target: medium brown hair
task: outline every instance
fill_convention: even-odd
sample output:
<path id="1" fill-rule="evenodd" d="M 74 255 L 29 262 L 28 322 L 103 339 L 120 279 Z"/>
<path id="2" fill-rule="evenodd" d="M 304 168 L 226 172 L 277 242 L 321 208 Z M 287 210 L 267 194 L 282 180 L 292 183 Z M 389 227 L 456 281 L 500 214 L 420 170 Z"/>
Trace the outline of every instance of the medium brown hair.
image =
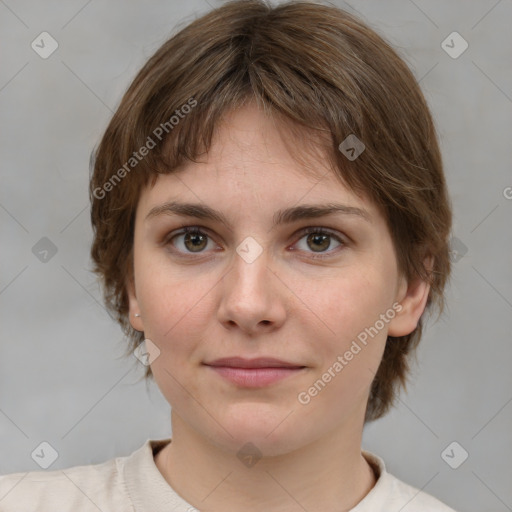
<path id="1" fill-rule="evenodd" d="M 159 173 L 171 173 L 186 160 L 194 161 L 210 148 L 212 136 L 223 115 L 251 100 L 288 123 L 291 133 L 297 130 L 316 136 L 333 171 L 351 190 L 369 197 L 385 216 L 396 252 L 399 271 L 409 280 L 419 277 L 431 283 L 427 309 L 437 306 L 442 313 L 444 287 L 450 272 L 449 243 L 451 212 L 434 125 L 427 104 L 411 71 L 388 43 L 361 21 L 339 8 L 306 2 L 290 2 L 273 7 L 262 0 L 231 1 L 197 19 L 166 41 L 143 67 L 129 87 L 93 155 L 90 184 L 91 214 L 94 237 L 91 252 L 95 271 L 101 278 L 107 310 L 120 324 L 130 343 L 127 356 L 144 340 L 144 335 L 130 326 L 126 278 L 133 280 L 133 242 L 135 213 L 142 189 L 153 185 Z M 366 422 L 381 417 L 392 404 L 399 387 L 405 386 L 410 357 L 422 336 L 422 317 L 415 331 L 404 337 L 388 337 L 382 361 L 372 384 L 366 414 Z M 337 148 L 352 133 L 366 146 L 360 157 L 351 160 Z M 423 265 L 426 255 L 433 258 L 432 270 Z M 145 377 L 153 375 L 147 366 Z"/>

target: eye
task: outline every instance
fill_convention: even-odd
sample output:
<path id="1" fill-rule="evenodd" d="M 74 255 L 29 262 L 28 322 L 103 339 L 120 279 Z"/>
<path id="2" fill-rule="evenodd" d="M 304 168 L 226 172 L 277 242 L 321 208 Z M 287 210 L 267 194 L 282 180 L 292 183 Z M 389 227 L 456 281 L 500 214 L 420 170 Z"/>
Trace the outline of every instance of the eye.
<path id="1" fill-rule="evenodd" d="M 309 227 L 301 232 L 302 237 L 296 245 L 302 240 L 305 239 L 306 249 L 299 249 L 309 253 L 308 248 L 312 249 L 313 254 L 312 257 L 322 259 L 331 256 L 332 251 L 326 251 L 332 244 L 332 239 L 334 239 L 338 242 L 339 246 L 343 246 L 344 244 L 343 240 L 336 234 L 319 227 Z"/>
<path id="2" fill-rule="evenodd" d="M 171 245 L 178 248 L 177 252 L 184 253 L 199 253 L 204 252 L 204 250 L 208 245 L 209 235 L 196 226 L 186 226 L 179 232 L 170 237 L 165 243 L 167 245 Z M 183 237 L 182 241 L 178 242 L 173 242 L 179 238 Z"/>

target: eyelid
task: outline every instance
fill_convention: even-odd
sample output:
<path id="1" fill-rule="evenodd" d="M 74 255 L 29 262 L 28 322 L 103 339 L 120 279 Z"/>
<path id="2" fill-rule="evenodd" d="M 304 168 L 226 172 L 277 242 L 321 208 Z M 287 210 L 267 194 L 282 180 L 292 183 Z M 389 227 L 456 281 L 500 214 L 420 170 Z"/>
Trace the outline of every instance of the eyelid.
<path id="1" fill-rule="evenodd" d="M 328 228 L 321 226 L 311 226 L 309 227 L 303 228 L 296 232 L 294 236 L 303 235 L 312 233 L 316 233 L 325 234 L 331 236 L 341 242 L 345 244 L 347 243 L 348 237 L 347 237 L 338 231 Z"/>
<path id="2" fill-rule="evenodd" d="M 162 238 L 161 245 L 165 246 L 169 245 L 174 238 L 190 233 L 195 234 L 202 234 L 208 236 L 209 239 L 215 241 L 215 238 L 208 229 L 202 226 L 196 225 L 183 225 L 168 233 Z"/>

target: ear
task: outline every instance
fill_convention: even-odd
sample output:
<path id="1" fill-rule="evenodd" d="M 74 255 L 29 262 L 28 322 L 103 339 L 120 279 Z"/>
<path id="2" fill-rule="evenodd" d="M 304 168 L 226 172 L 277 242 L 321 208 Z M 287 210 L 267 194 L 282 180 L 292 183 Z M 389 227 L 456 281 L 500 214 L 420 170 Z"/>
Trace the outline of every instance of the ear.
<path id="1" fill-rule="evenodd" d="M 408 335 L 416 329 L 421 316 L 425 309 L 430 290 L 430 284 L 419 277 L 408 283 L 402 275 L 396 298 L 396 300 L 401 306 L 401 308 L 389 324 L 388 335 L 394 337 L 398 337 Z M 433 258 L 429 257 L 424 260 L 423 264 L 430 274 L 433 267 Z"/>
<path id="2" fill-rule="evenodd" d="M 143 332 L 144 330 L 143 321 L 141 316 L 135 316 L 135 314 L 141 315 L 140 310 L 136 295 L 133 273 L 129 272 L 129 274 L 125 282 L 125 286 L 128 297 L 129 303 L 129 320 L 131 325 L 135 330 Z"/>

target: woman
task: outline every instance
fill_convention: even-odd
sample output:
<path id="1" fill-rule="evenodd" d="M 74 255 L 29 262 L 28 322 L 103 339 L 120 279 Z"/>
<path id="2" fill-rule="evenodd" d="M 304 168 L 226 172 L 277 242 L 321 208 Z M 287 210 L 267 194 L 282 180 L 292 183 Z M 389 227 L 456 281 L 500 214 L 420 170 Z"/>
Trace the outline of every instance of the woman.
<path id="1" fill-rule="evenodd" d="M 408 373 L 407 358 L 420 340 L 424 310 L 443 305 L 443 289 L 450 270 L 448 241 L 451 225 L 451 213 L 433 121 L 413 74 L 388 44 L 360 21 L 340 9 L 308 3 L 287 3 L 273 8 L 258 0 L 229 2 L 191 23 L 168 41 L 151 57 L 128 89 L 97 149 L 90 186 L 94 235 L 92 258 L 104 286 L 106 303 L 131 341 L 127 354 L 135 352 L 172 407 L 172 440 L 149 440 L 133 454 L 98 464 L 51 472 L 8 475 L 0 478 L 0 508 L 6 512 L 30 509 L 110 510 L 293 511 L 448 511 L 453 509 L 388 474 L 380 457 L 361 450 L 363 425 L 386 414 Z"/>

